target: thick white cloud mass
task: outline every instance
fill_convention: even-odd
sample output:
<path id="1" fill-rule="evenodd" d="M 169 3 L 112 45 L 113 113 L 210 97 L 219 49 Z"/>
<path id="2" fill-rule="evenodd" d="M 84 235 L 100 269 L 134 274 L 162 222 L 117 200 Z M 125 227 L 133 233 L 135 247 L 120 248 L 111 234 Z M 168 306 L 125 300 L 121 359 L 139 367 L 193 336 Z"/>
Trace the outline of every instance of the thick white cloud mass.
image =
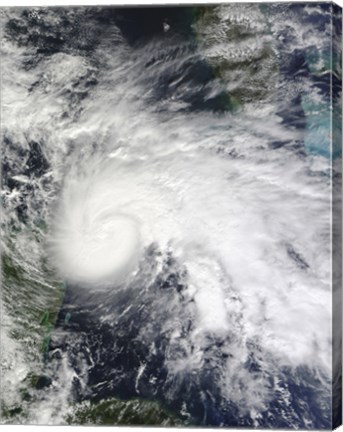
<path id="1" fill-rule="evenodd" d="M 237 112 L 218 114 L 207 111 L 187 111 L 187 102 L 176 97 L 154 101 L 154 86 L 158 76 L 170 69 L 180 70 L 193 54 L 186 45 L 178 48 L 182 55 L 167 54 L 163 41 L 154 41 L 147 47 L 132 49 L 115 28 L 97 47 L 96 62 L 75 53 L 57 53 L 47 56 L 34 68 L 26 70 L 17 66 L 30 56 L 30 47 L 19 47 L 9 40 L 3 41 L 2 68 L 2 109 L 4 133 L 24 148 L 28 141 L 45 142 L 41 149 L 50 167 L 39 180 L 23 174 L 15 176 L 17 183 L 35 183 L 36 196 L 27 201 L 29 220 L 44 219 L 49 227 L 42 241 L 44 252 L 35 250 L 29 234 L 19 232 L 16 248 L 28 267 L 44 253 L 60 278 L 95 295 L 107 289 L 126 291 L 137 278 L 152 280 L 162 269 L 162 258 L 150 271 L 142 269 L 148 248 L 156 244 L 162 256 L 169 252 L 185 268 L 184 315 L 193 318 L 193 325 L 184 348 L 186 353 L 182 358 L 169 357 L 166 362 L 169 373 L 176 377 L 186 373 L 196 373 L 203 368 L 208 336 L 228 340 L 223 349 L 227 355 L 220 376 L 220 392 L 255 420 L 275 397 L 270 387 L 269 376 L 283 367 L 296 368 L 306 366 L 328 387 L 331 371 L 330 160 L 320 155 L 305 155 L 286 146 L 274 150 L 270 145 L 275 141 L 294 142 L 302 140 L 301 132 L 284 124 L 278 114 L 278 98 L 288 94 L 275 86 L 275 75 L 271 80 L 272 90 L 263 104 L 258 101 L 244 104 Z M 36 414 L 35 422 L 57 422 L 61 419 L 51 408 L 57 399 L 55 393 L 42 403 L 43 411 Z M 230 45 L 217 44 L 202 47 L 206 59 L 238 55 Z M 76 83 L 91 78 L 96 73 L 97 84 L 78 105 Z M 244 367 L 253 347 L 266 373 L 253 374 Z M 165 328 L 171 329 L 171 344 L 181 344 L 180 323 L 166 317 Z M 66 362 L 64 391 L 59 393 L 60 404 L 73 374 Z M 17 206 L 19 198 L 15 190 L 5 196 L 9 206 Z M 210 94 L 220 93 L 223 84 L 215 81 Z M 296 43 L 301 44 L 299 24 L 295 23 Z M 20 158 L 6 150 L 13 163 L 20 165 Z M 242 41 L 240 47 L 244 55 L 251 57 Z M 269 39 L 256 41 L 255 51 Z M 156 64 L 151 70 L 145 66 L 152 59 Z M 253 31 L 262 31 L 257 19 Z M 10 210 L 4 217 L 4 222 L 10 222 Z M 150 316 L 152 322 L 158 317 L 157 313 Z M 228 19 L 224 13 L 221 26 Z"/>

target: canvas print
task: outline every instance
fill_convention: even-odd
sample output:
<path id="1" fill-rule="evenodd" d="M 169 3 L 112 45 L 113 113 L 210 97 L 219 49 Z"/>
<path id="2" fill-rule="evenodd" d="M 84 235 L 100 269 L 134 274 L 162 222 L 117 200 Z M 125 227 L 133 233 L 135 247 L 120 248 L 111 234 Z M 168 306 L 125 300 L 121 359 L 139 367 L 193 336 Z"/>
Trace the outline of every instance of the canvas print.
<path id="1" fill-rule="evenodd" d="M 1 349 L 1 424 L 98 425 L 288 429 L 331 429 L 341 424 L 341 9 L 332 2 L 227 3 L 185 6 L 0 7 L 1 37 Z"/>

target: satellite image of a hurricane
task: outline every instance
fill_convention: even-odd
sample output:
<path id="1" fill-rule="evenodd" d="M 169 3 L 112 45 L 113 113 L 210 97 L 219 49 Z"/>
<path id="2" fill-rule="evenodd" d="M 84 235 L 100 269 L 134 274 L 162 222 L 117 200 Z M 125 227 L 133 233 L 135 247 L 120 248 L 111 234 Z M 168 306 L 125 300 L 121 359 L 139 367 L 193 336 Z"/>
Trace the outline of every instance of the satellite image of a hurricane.
<path id="1" fill-rule="evenodd" d="M 333 421 L 332 290 L 332 181 L 335 162 L 342 157 L 331 128 L 340 122 L 339 111 L 332 118 L 332 88 L 341 95 L 340 61 L 341 10 L 330 2 L 318 3 L 278 3 L 135 7 L 71 7 L 1 8 L 1 241 L 2 263 L 1 364 L 1 424 L 201 426 L 247 428 L 330 429 Z"/>

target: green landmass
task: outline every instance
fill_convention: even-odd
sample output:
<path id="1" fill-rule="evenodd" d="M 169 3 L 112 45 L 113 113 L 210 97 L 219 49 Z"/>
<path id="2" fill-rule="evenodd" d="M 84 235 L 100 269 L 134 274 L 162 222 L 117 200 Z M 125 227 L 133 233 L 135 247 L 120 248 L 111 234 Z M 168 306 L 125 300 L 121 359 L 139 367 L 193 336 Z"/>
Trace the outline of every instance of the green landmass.
<path id="1" fill-rule="evenodd" d="M 98 402 L 91 402 L 87 401 L 75 406 L 73 413 L 68 415 L 66 419 L 67 423 L 71 425 L 135 425 L 168 426 L 185 426 L 186 422 L 161 407 L 159 403 L 145 400 L 135 399 L 124 401 L 113 398 Z"/>

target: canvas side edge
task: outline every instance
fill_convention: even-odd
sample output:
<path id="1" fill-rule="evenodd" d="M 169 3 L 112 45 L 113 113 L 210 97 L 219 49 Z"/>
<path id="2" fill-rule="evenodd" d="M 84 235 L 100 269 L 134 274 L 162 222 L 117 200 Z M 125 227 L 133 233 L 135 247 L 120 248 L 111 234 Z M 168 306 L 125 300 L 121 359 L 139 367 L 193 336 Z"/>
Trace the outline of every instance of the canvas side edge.
<path id="1" fill-rule="evenodd" d="M 331 82 L 332 88 L 332 338 L 332 429 L 336 428 L 342 424 L 342 75 L 341 71 L 342 63 L 342 9 L 337 5 L 332 2 L 332 78 Z"/>

